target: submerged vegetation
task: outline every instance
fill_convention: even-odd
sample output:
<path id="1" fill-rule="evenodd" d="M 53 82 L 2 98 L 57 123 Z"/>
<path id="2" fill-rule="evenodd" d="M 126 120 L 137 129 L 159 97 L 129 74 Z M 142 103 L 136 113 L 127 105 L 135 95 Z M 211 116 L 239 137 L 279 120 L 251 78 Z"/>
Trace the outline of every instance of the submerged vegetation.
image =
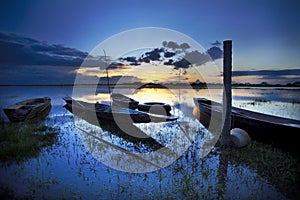
<path id="1" fill-rule="evenodd" d="M 258 192 L 259 188 L 265 187 L 262 179 L 266 180 L 288 198 L 293 199 L 298 196 L 297 185 L 299 178 L 299 167 L 298 160 L 292 155 L 267 145 L 255 142 L 241 149 L 227 148 L 214 150 L 206 157 L 200 158 L 197 152 L 197 145 L 192 145 L 186 153 L 169 166 L 153 172 L 141 174 L 127 173 L 114 170 L 104 166 L 91 155 L 83 144 L 81 135 L 75 131 L 72 117 L 55 118 L 56 124 L 61 127 L 59 135 L 57 135 L 58 130 L 42 124 L 20 123 L 1 125 L 1 161 L 3 161 L 3 155 L 9 155 L 8 151 L 3 153 L 4 141 L 17 141 L 19 147 L 23 143 L 27 144 L 26 150 L 34 143 L 35 147 L 24 156 L 25 150 L 19 150 L 9 158 L 5 160 L 22 160 L 29 158 L 26 164 L 19 163 L 13 166 L 12 176 L 26 182 L 24 192 L 20 191 L 21 186 L 15 184 L 15 178 L 9 178 L 0 189 L 0 197 L 11 198 L 63 198 L 73 197 L 86 199 L 95 198 L 115 199 L 154 198 L 164 199 L 169 198 L 181 198 L 210 199 L 214 198 L 227 199 L 244 198 L 255 199 L 259 198 L 263 199 L 268 197 L 266 191 L 274 191 L 265 188 Z M 38 152 L 45 146 L 51 146 L 57 137 L 58 141 L 48 153 L 46 157 L 38 156 Z M 56 161 L 64 164 L 59 168 Z M 9 165 L 3 165 L 5 170 L 9 169 Z M 31 143 L 25 140 L 26 138 L 35 141 Z M 250 190 L 243 193 L 242 188 Z M 24 175 L 24 168 L 29 170 Z M 271 198 L 276 197 L 271 193 Z"/>
<path id="2" fill-rule="evenodd" d="M 299 158 L 297 155 L 289 153 L 277 148 L 275 148 L 269 145 L 253 141 L 252 140 L 251 144 L 241 149 L 229 148 L 225 149 L 221 149 L 220 155 L 224 160 L 224 156 L 232 165 L 241 165 L 253 170 L 258 174 L 268 180 L 272 185 L 276 186 L 279 190 L 290 198 L 295 199 L 299 194 L 298 186 L 300 185 L 300 169 Z"/>
<path id="3" fill-rule="evenodd" d="M 45 125 L 41 123 L 38 123 L 26 121 L 27 122 L 11 123 L 1 123 L 0 128 L 0 160 L 3 161 L 13 160 L 18 161 L 26 160 L 26 159 L 38 156 L 40 151 L 43 147 L 50 146 L 54 143 L 58 130 L 57 128 L 53 128 Z"/>
<path id="4" fill-rule="evenodd" d="M 79 132 L 76 128 L 73 116 L 60 105 L 51 110 L 51 115 L 42 123 L 25 122 L 9 124 L 0 119 L 0 199 L 114 199 L 260 199 L 299 199 L 299 161 L 298 154 L 294 155 L 268 145 L 253 141 L 250 145 L 240 149 L 229 148 L 225 149 L 214 148 L 205 158 L 201 157 L 201 138 L 199 133 L 198 142 L 193 143 L 185 153 L 167 167 L 148 173 L 129 173 L 113 169 L 98 160 L 87 147 L 93 147 L 105 152 L 105 146 L 93 140 L 89 143 L 85 143 L 84 134 Z M 251 90 L 247 89 L 246 93 L 254 93 L 239 104 L 247 108 L 251 106 L 250 102 L 256 105 L 258 109 L 270 111 L 276 110 L 283 116 L 282 109 L 286 113 L 297 112 L 299 99 L 297 95 L 298 90 L 273 90 L 277 96 L 283 96 L 290 107 L 286 107 L 286 103 L 276 105 L 276 109 L 264 109 L 275 101 L 272 94 L 265 90 Z M 117 145 L 136 152 L 137 144 L 123 139 L 111 130 L 104 133 L 110 139 Z M 61 94 L 71 93 L 72 87 L 56 88 L 47 88 L 46 93 L 51 92 L 57 102 L 61 101 Z M 41 90 L 40 86 L 29 91 L 35 93 Z M 202 95 L 203 90 L 199 90 L 198 96 Z M 182 89 L 180 93 L 190 91 Z M 285 92 L 289 92 L 293 95 L 288 96 Z"/>

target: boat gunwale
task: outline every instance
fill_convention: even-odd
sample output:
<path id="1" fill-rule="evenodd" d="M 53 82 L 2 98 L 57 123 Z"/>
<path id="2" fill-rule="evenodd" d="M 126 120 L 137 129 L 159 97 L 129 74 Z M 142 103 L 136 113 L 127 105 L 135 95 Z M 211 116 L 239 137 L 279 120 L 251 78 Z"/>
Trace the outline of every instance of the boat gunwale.
<path id="1" fill-rule="evenodd" d="M 267 123 L 275 124 L 289 127 L 290 126 L 300 128 L 300 120 L 293 119 L 267 114 L 262 113 L 244 109 L 239 108 L 235 107 L 232 107 L 232 116 L 234 116 L 246 118 Z M 194 103 L 199 106 L 198 107 L 201 111 L 201 106 L 205 106 L 207 110 L 214 110 L 214 111 L 222 113 L 222 104 L 217 102 L 202 98 L 194 98 Z M 211 101 L 211 106 L 207 103 L 203 101 Z"/>

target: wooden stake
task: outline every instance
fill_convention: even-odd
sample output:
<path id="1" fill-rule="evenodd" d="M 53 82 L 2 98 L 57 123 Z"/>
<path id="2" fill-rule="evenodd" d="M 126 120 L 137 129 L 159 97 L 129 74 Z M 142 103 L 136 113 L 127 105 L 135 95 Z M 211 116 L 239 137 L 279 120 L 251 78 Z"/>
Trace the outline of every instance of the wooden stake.
<path id="1" fill-rule="evenodd" d="M 231 86 L 232 78 L 232 40 L 228 40 L 223 42 L 223 52 L 224 50 L 223 57 L 223 104 L 222 123 L 223 125 L 221 137 L 221 144 L 222 146 L 226 146 L 230 145 L 230 139 L 231 119 L 232 99 L 232 90 Z"/>

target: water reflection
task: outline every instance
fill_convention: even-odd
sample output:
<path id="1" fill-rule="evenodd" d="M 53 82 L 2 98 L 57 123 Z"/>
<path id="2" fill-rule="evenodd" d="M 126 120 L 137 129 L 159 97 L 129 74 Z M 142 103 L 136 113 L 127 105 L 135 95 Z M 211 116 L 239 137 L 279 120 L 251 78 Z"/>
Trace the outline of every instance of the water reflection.
<path id="1" fill-rule="evenodd" d="M 129 125 L 129 130 L 135 134 L 122 130 L 115 131 L 117 126 L 109 122 L 100 122 L 90 124 L 84 120 L 76 123 L 79 128 L 84 142 L 93 155 L 107 165 L 123 171 L 138 172 L 146 172 L 162 168 L 169 165 L 184 153 L 191 144 L 198 140 L 198 154 L 201 158 L 208 154 L 219 138 L 219 134 L 213 134 L 209 131 L 205 130 L 193 114 L 195 106 L 193 99 L 195 97 L 201 97 L 211 99 L 221 103 L 222 95 L 222 89 L 202 89 L 198 90 L 188 89 L 148 88 L 137 89 L 127 88 L 115 88 L 112 92 L 121 93 L 142 103 L 147 102 L 162 102 L 167 103 L 172 106 L 171 114 L 177 116 L 178 120 L 174 122 L 135 124 Z M 264 111 L 264 108 L 268 108 L 266 102 L 275 107 L 278 103 L 285 104 L 288 102 L 282 102 L 285 93 L 281 90 L 249 89 L 233 89 L 233 102 L 234 106 L 242 107 L 246 109 Z M 91 102 L 111 101 L 107 93 L 97 93 L 94 95 L 81 93 L 80 100 Z M 300 114 L 293 115 L 293 111 L 299 111 L 300 104 L 293 104 L 296 108 L 289 103 L 288 108 L 279 115 L 292 118 Z M 290 90 L 287 97 L 299 102 L 298 90 Z M 260 100 L 264 104 L 250 104 L 258 99 L 269 99 L 265 102 Z M 213 124 L 219 124 L 218 120 L 214 120 Z M 274 109 L 268 109 L 264 112 L 274 111 Z M 137 134 L 143 137 L 133 137 Z"/>
<path id="2" fill-rule="evenodd" d="M 36 95 L 50 95 L 54 105 L 50 115 L 52 124 L 55 120 L 55 125 L 60 127 L 59 143 L 41 154 L 37 159 L 30 160 L 21 165 L 2 166 L 0 170 L 1 178 L 1 186 L 13 189 L 17 197 L 30 198 L 26 195 L 32 194 L 32 198 L 72 198 L 76 197 L 86 199 L 102 198 L 107 199 L 125 199 L 129 196 L 138 199 L 142 196 L 146 199 L 157 198 L 168 198 L 172 199 L 185 198 L 190 194 L 202 199 L 211 199 L 218 198 L 217 192 L 220 192 L 220 198 L 229 199 L 288 199 L 278 189 L 274 183 L 267 180 L 251 168 L 245 167 L 244 163 L 229 161 L 225 185 L 223 176 L 218 176 L 219 162 L 219 157 L 215 155 L 208 156 L 204 159 L 194 153 L 203 147 L 202 141 L 204 136 L 209 137 L 209 133 L 203 136 L 206 130 L 199 124 L 200 130 L 195 136 L 195 143 L 173 165 L 152 173 L 134 174 L 119 172 L 106 167 L 96 160 L 86 149 L 100 156 L 117 165 L 118 160 L 109 160 L 111 157 L 104 157 L 108 154 L 99 155 L 103 151 L 109 151 L 110 146 L 105 149 L 105 144 L 84 132 L 80 132 L 75 128 L 70 113 L 62 108 L 63 102 L 61 98 L 66 94 L 71 94 L 72 89 L 44 87 L 44 91 L 39 87 L 11 87 L 6 90 L 0 87 L 1 105 L 10 104 L 18 98 L 19 100 Z M 263 112 L 274 112 L 282 109 L 281 115 L 288 114 L 292 111 L 299 113 L 299 104 L 275 101 L 258 103 L 254 105 L 250 104 L 252 100 L 247 101 L 233 101 L 238 105 L 252 109 L 257 109 Z M 126 140 L 121 141 L 120 137 L 103 128 L 104 139 L 111 142 L 118 141 L 115 144 L 133 153 L 148 152 L 152 151 L 138 142 L 134 143 Z M 277 93 L 293 93 L 293 98 L 299 98 L 295 91 L 283 90 Z M 201 90 L 194 92 L 200 97 L 205 97 L 207 90 Z M 147 164 L 150 170 L 158 167 L 147 162 L 146 164 L 135 164 L 140 167 Z M 88 125 L 84 130 L 94 132 L 100 127 L 93 129 L 93 125 Z M 269 171 L 276 172 L 276 165 L 273 167 L 265 168 L 263 173 Z M 286 184 L 286 187 L 294 189 L 297 184 Z M 129 155 L 117 152 L 115 158 Z M 245 89 L 243 94 L 252 93 L 252 89 Z M 162 140 L 162 144 L 170 144 L 171 140 Z M 268 155 L 260 150 L 256 155 Z M 91 97 L 90 102 L 100 100 L 97 98 Z M 145 162 L 139 159 L 131 162 L 141 163 Z M 284 180 L 279 177 L 278 182 L 285 184 Z M 165 153 L 165 155 L 176 157 L 176 155 Z M 132 95 L 132 90 L 128 90 L 128 94 Z M 88 123 L 82 120 L 83 125 Z M 291 164 L 286 162 L 285 167 Z M 107 101 L 107 96 L 102 98 Z M 148 132 L 151 132 L 151 124 Z M 216 187 L 224 190 L 219 191 Z M 278 105 L 272 107 L 267 105 Z M 84 95 L 82 100 L 86 100 Z M 175 103 L 174 106 L 180 108 Z M 131 167 L 134 172 L 133 166 L 126 166 Z M 172 138 L 176 137 L 170 134 Z M 140 151 L 146 149 L 148 151 Z"/>
<path id="3" fill-rule="evenodd" d="M 193 98 L 197 95 L 196 90 L 188 89 L 183 90 L 179 89 L 157 88 L 144 88 L 140 89 L 124 88 L 114 88 L 113 93 L 121 93 L 142 103 L 149 102 L 160 102 L 169 104 L 172 107 L 171 114 L 177 117 L 177 121 L 157 123 L 141 123 L 125 124 L 126 128 L 120 127 L 117 134 L 110 128 L 120 125 L 102 121 L 98 119 L 99 123 L 85 121 L 79 118 L 75 118 L 75 123 L 81 133 L 84 142 L 94 157 L 109 166 L 116 169 L 129 172 L 147 172 L 159 169 L 167 166 L 171 164 L 183 154 L 194 142 L 197 134 L 201 134 L 199 145 L 200 150 L 204 140 L 212 138 L 208 136 L 211 132 L 200 132 L 203 127 L 199 121 L 194 117 L 193 112 L 194 105 Z M 77 93 L 77 98 L 89 102 L 101 102 L 110 101 L 108 93 L 97 93 L 93 95 L 83 92 Z M 201 151 L 201 155 L 204 156 L 209 152 L 214 143 L 205 151 Z M 155 144 L 152 148 L 150 144 Z M 141 136 L 137 138 L 137 134 Z M 208 95 L 211 95 L 208 90 Z M 112 134 L 116 136 L 111 137 Z"/>
<path id="4" fill-rule="evenodd" d="M 133 130 L 148 136 L 147 138 L 135 138 L 117 128 L 112 124 L 107 124 L 102 121 L 97 127 L 80 118 L 75 117 L 75 123 L 78 129 L 83 142 L 93 156 L 112 168 L 128 172 L 147 172 L 163 168 L 171 164 L 182 155 L 195 140 L 196 134 L 200 134 L 200 130 L 202 127 L 198 120 L 189 118 L 182 114 L 182 118 L 183 120 L 171 122 L 155 123 L 148 123 L 132 124 L 131 130 Z M 201 138 L 205 137 L 204 133 Z"/>

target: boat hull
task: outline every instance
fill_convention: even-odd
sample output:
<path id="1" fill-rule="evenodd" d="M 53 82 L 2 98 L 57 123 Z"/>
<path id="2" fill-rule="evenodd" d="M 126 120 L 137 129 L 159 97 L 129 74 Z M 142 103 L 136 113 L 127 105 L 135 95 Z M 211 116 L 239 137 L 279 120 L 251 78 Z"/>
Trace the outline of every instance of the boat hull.
<path id="1" fill-rule="evenodd" d="M 231 122 L 231 128 L 240 128 L 246 131 L 250 135 L 251 139 L 276 146 L 278 146 L 288 150 L 294 151 L 298 150 L 298 141 L 294 139 L 299 135 L 300 131 L 300 121 L 296 120 L 273 116 L 251 111 L 246 110 L 234 107 L 232 107 Z M 221 130 L 222 114 L 222 104 L 210 101 L 206 99 L 198 98 L 193 99 L 195 101 L 197 112 L 196 110 L 197 115 L 196 116 L 207 129 L 210 125 L 211 120 L 216 120 L 220 122 L 215 130 Z M 212 112 L 214 117 L 217 119 L 212 119 Z"/>
<path id="2" fill-rule="evenodd" d="M 33 119 L 39 116 L 43 117 L 47 116 L 51 109 L 51 100 L 48 96 L 43 98 L 39 98 L 31 99 L 19 102 L 15 104 L 9 106 L 3 109 L 4 113 L 7 115 L 8 119 L 12 122 L 16 122 Z"/>
<path id="3" fill-rule="evenodd" d="M 135 110 L 117 107 L 112 106 L 101 103 L 96 103 L 96 104 L 73 100 L 69 98 L 64 98 L 67 104 L 64 107 L 73 113 L 79 116 L 84 114 L 84 117 L 97 118 L 97 120 L 109 120 L 114 122 L 118 124 L 119 123 L 125 124 L 140 123 L 161 122 L 174 121 L 178 119 L 173 116 L 169 116 L 157 115 L 139 111 Z"/>

